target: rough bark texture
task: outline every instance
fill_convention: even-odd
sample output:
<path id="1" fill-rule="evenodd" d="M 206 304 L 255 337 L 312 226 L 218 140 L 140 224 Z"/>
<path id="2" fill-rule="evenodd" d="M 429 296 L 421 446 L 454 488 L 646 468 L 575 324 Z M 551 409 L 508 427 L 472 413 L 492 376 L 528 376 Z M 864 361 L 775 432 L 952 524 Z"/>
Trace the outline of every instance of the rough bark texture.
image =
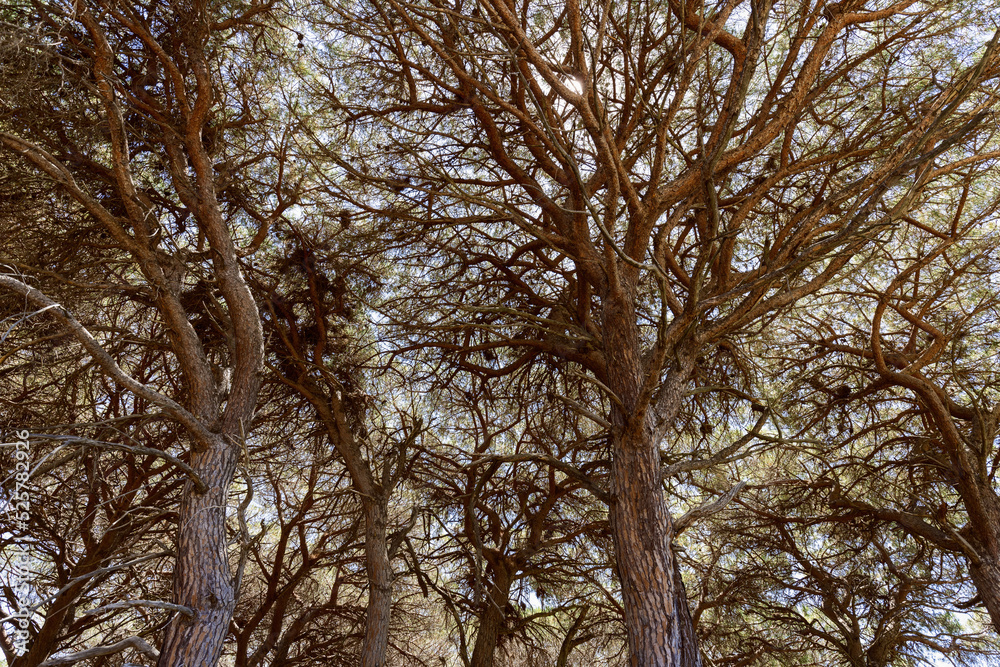
<path id="1" fill-rule="evenodd" d="M 228 492 L 234 476 L 240 453 L 238 442 L 252 422 L 260 382 L 259 373 L 263 363 L 263 334 L 256 304 L 237 266 L 235 249 L 218 209 L 214 191 L 206 186 L 202 193 L 204 230 L 217 254 L 216 275 L 232 321 L 235 348 L 232 390 L 226 402 L 219 435 L 206 445 L 196 446 L 191 455 L 192 466 L 208 488 L 206 493 L 198 493 L 191 482 L 186 485 L 181 504 L 179 519 L 177 564 L 174 575 L 174 601 L 195 611 L 192 619 L 176 616 L 166 632 L 159 662 L 160 667 L 181 667 L 212 666 L 218 660 L 235 603 L 233 583 L 226 553 L 225 514 Z M 220 408 L 217 403 L 211 412 L 198 410 L 203 422 L 212 423 L 211 414 Z M 211 163 L 204 165 L 205 173 L 210 175 Z"/>
<path id="2" fill-rule="evenodd" d="M 508 602 L 510 590 L 512 582 L 510 574 L 506 569 L 501 566 L 495 572 L 495 579 L 491 585 L 485 604 L 486 608 L 481 616 L 471 661 L 471 667 L 493 667 L 494 659 L 499 637 L 505 626 L 505 615 L 503 611 Z"/>
<path id="3" fill-rule="evenodd" d="M 394 576 L 387 550 L 387 514 L 386 503 L 380 499 L 365 501 L 364 508 L 366 524 L 365 550 L 366 554 L 366 567 L 369 589 L 364 642 L 362 648 L 361 667 L 383 667 L 386 663 L 392 596 L 392 588 Z"/>
<path id="4" fill-rule="evenodd" d="M 616 442 L 612 466 L 615 494 L 611 512 L 611 521 L 618 571 L 621 584 L 632 665 L 693 666 L 701 664 L 690 616 L 677 564 L 671 547 L 672 527 L 660 485 L 659 457 L 655 447 L 634 440 Z"/>
<path id="5" fill-rule="evenodd" d="M 191 398 L 198 417 L 211 429 L 218 429 L 219 435 L 205 446 L 193 448 L 190 462 L 209 489 L 206 493 L 198 493 L 190 482 L 186 485 L 179 514 L 178 557 L 174 578 L 174 602 L 193 609 L 193 619 L 176 616 L 166 632 L 159 662 L 160 667 L 210 667 L 218 660 L 235 604 L 234 587 L 226 553 L 225 516 L 228 492 L 236 470 L 243 436 L 250 430 L 256 406 L 263 360 L 263 333 L 259 310 L 238 264 L 236 248 L 217 199 L 214 165 L 201 138 L 214 97 L 206 48 L 208 40 L 207 14 L 198 17 L 198 29 L 192 29 L 186 40 L 194 70 L 197 99 L 187 119 L 184 148 L 195 173 L 192 181 L 183 181 L 181 173 L 175 175 L 179 191 L 187 191 L 199 225 L 213 250 L 213 269 L 228 312 L 232 342 L 232 385 L 223 407 L 223 387 L 219 386 L 204 360 L 195 368 L 185 368 L 186 379 L 210 387 Z M 185 353 L 205 358 L 200 346 Z"/>
<path id="6" fill-rule="evenodd" d="M 981 560 L 979 565 L 970 564 L 969 572 L 978 592 L 995 628 L 1000 629 L 1000 564 L 992 560 Z"/>
<path id="7" fill-rule="evenodd" d="M 115 53 L 119 37 L 131 35 L 150 46 L 154 38 L 130 20 L 77 1 L 73 15 L 93 43 L 78 55 L 91 66 L 96 101 L 108 127 L 108 165 L 99 171 L 122 210 L 114 213 L 73 178 L 71 170 L 33 142 L 10 135 L 0 136 L 0 142 L 20 154 L 49 176 L 103 226 L 117 245 L 131 255 L 135 274 L 142 276 L 161 319 L 182 378 L 178 401 L 129 376 L 85 329 L 62 308 L 56 317 L 69 327 L 107 373 L 124 388 L 158 406 L 183 427 L 192 446 L 190 464 L 206 488 L 198 488 L 188 480 L 180 504 L 173 602 L 191 609 L 192 617 L 176 613 L 166 631 L 159 661 L 161 667 L 209 667 L 218 661 L 235 602 L 233 584 L 226 553 L 225 515 L 228 491 L 237 465 L 241 438 L 251 430 L 263 363 L 263 335 L 258 308 L 240 270 L 236 248 L 218 198 L 215 166 L 202 138 L 218 101 L 208 50 L 212 7 L 199 2 L 184 16 L 168 13 L 160 18 L 177 27 L 184 53 L 155 46 L 156 65 L 175 72 L 173 92 L 149 103 L 143 112 L 162 115 L 162 134 L 145 137 L 169 158 L 166 162 L 174 192 L 193 217 L 210 251 L 211 271 L 221 293 L 228 346 L 226 360 L 232 371 L 231 390 L 218 382 L 203 341 L 181 299 L 185 260 L 162 241 L 154 204 L 137 189 L 136 171 L 127 120 L 134 97 L 125 93 Z M 175 58 L 183 60 L 183 75 Z"/>
<path id="8" fill-rule="evenodd" d="M 221 655 L 223 643 L 235 604 L 233 584 L 225 547 L 225 512 L 227 491 L 236 469 L 237 457 L 235 450 L 220 439 L 218 447 L 192 455 L 192 463 L 210 487 L 206 494 L 185 492 L 180 509 L 181 523 L 178 538 L 178 555 L 174 573 L 174 602 L 196 611 L 192 619 L 178 613 L 167 629 L 159 662 L 160 667 L 175 666 L 215 665 Z"/>
<path id="9" fill-rule="evenodd" d="M 662 491 L 659 451 L 648 416 L 639 404 L 644 365 L 640 358 L 639 338 L 631 295 L 611 295 L 605 300 L 604 321 L 609 386 L 621 402 L 613 407 L 611 441 L 613 498 L 610 513 L 611 527 L 623 600 L 631 664 L 635 666 L 700 667 L 701 663 L 694 632 L 671 542 L 673 535 L 671 520 Z M 675 412 L 680 402 L 680 382 L 673 377 L 665 391 L 674 391 L 666 402 L 668 412 Z"/>
<path id="10" fill-rule="evenodd" d="M 995 629 L 1000 632 L 1000 501 L 989 480 L 972 470 L 968 470 L 966 475 L 959 475 L 958 491 L 966 508 L 973 508 L 968 513 L 968 524 L 958 533 L 964 541 L 964 549 L 972 581 Z M 974 487 L 964 489 L 962 482 Z"/>

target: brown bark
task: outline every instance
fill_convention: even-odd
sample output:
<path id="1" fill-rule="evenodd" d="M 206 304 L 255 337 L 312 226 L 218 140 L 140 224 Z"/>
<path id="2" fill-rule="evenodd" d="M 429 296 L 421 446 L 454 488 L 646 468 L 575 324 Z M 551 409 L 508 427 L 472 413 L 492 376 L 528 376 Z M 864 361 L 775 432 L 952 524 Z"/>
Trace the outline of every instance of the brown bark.
<path id="1" fill-rule="evenodd" d="M 969 571 L 974 584 L 984 606 L 989 614 L 994 627 L 1000 630 L 1000 563 L 993 559 L 983 559 L 977 564 L 970 563 Z"/>
<path id="2" fill-rule="evenodd" d="M 632 440 L 615 442 L 612 469 L 615 493 L 611 511 L 611 523 L 619 578 L 621 584 L 632 665 L 696 666 L 701 664 L 694 632 L 675 556 L 671 547 L 672 527 L 660 485 L 659 458 L 657 450 L 646 442 Z"/>
<path id="3" fill-rule="evenodd" d="M 193 610 L 193 618 L 176 614 L 166 633 L 158 664 L 194 667 L 213 665 L 219 657 L 235 601 L 226 553 L 225 514 L 228 492 L 237 464 L 240 440 L 251 428 L 263 362 L 263 336 L 258 309 L 239 268 L 236 249 L 217 198 L 213 161 L 202 143 L 202 134 L 215 101 L 208 58 L 203 49 L 208 40 L 206 8 L 201 6 L 199 15 L 186 17 L 185 47 L 193 69 L 192 106 L 180 99 L 179 124 L 157 138 L 167 154 L 184 157 L 173 164 L 171 174 L 176 193 L 192 213 L 211 250 L 212 270 L 227 310 L 226 333 L 231 343 L 232 389 L 227 398 L 215 378 L 205 347 L 180 301 L 180 281 L 167 277 L 181 260 L 161 248 L 149 221 L 154 218 L 136 192 L 120 82 L 113 72 L 114 54 L 103 25 L 82 2 L 77 4 L 78 19 L 96 46 L 84 55 L 92 61 L 98 101 L 110 127 L 110 183 L 124 207 L 126 216 L 113 214 L 74 179 L 69 169 L 36 144 L 10 135 L 0 136 L 0 143 L 16 151 L 52 178 L 106 228 L 117 244 L 129 253 L 153 294 L 183 378 L 184 406 L 127 375 L 84 327 L 62 308 L 53 314 L 68 326 L 110 377 L 123 387 L 158 406 L 184 426 L 192 443 L 191 466 L 206 488 L 200 489 L 188 480 L 180 506 L 173 602 Z M 164 51 L 159 56 L 164 67 L 176 67 Z M 37 291 L 26 290 L 29 298 L 45 300 Z M 123 22 L 119 28 L 134 31 L 137 27 Z"/>
<path id="4" fill-rule="evenodd" d="M 366 526 L 365 551 L 369 593 L 366 614 L 366 625 L 361 657 L 361 667 L 382 667 L 386 664 L 392 597 L 392 589 L 394 576 L 387 548 L 387 507 L 383 499 L 366 499 L 364 506 Z"/>
<path id="5" fill-rule="evenodd" d="M 160 667 L 214 665 L 220 654 L 235 603 L 235 594 L 226 552 L 225 519 L 228 491 L 234 476 L 240 453 L 240 440 L 249 429 L 256 405 L 263 359 L 263 335 L 258 309 L 237 265 L 235 248 L 222 219 L 213 188 L 206 186 L 203 191 L 201 223 L 216 255 L 215 273 L 232 322 L 231 333 L 235 342 L 234 347 L 232 390 L 226 401 L 221 421 L 221 432 L 206 445 L 193 448 L 190 463 L 209 490 L 200 494 L 189 481 L 186 485 L 180 508 L 177 564 L 174 575 L 174 601 L 195 611 L 193 619 L 176 616 L 166 632 L 159 662 Z M 204 165 L 204 180 L 211 181 L 211 163 Z M 208 159 L 200 148 L 192 151 L 201 154 L 195 164 Z M 213 379 L 211 396 L 219 396 Z M 212 423 L 208 414 L 200 416 L 204 422 Z"/>
<path id="6" fill-rule="evenodd" d="M 365 456 L 348 420 L 345 405 L 335 389 L 329 389 L 311 379 L 303 378 L 296 382 L 285 376 L 284 380 L 312 404 L 332 443 L 342 458 L 351 478 L 353 486 L 361 496 L 366 525 L 365 542 L 366 572 L 369 584 L 369 595 L 366 611 L 365 633 L 361 651 L 361 663 L 363 667 L 381 667 L 386 664 L 390 623 L 394 575 L 391 565 L 388 540 L 388 495 L 399 480 L 383 474 L 382 484 L 377 480 L 369 460 Z M 286 347 L 303 365 L 301 353 L 284 331 L 278 331 Z M 405 451 L 409 441 L 399 445 Z"/>
<path id="7" fill-rule="evenodd" d="M 898 385 L 911 388 L 928 411 L 940 437 L 938 457 L 940 464 L 949 466 L 948 482 L 959 497 L 965 509 L 966 525 L 957 531 L 949 526 L 946 508 L 942 507 L 935 519 L 945 530 L 928 523 L 927 519 L 899 511 L 882 509 L 861 501 L 843 499 L 838 492 L 832 498 L 832 506 L 836 508 L 850 508 L 862 514 L 895 523 L 911 534 L 927 539 L 946 551 L 958 552 L 965 556 L 971 579 L 995 629 L 1000 630 L 1000 499 L 994 490 L 990 481 L 977 467 L 974 452 L 968 451 L 954 419 L 928 380 L 897 373 L 882 372 Z M 987 439 L 993 440 L 992 433 Z"/>
<path id="8" fill-rule="evenodd" d="M 963 475 L 958 475 L 957 490 L 968 512 L 968 523 L 958 534 L 964 542 L 962 546 L 968 565 L 971 579 L 995 629 L 1000 632 L 1000 501 L 989 480 L 983 478 L 974 470 L 969 470 Z M 962 488 L 966 484 L 975 484 L 975 489 Z M 941 516 L 940 520 L 947 521 L 947 516 Z"/>
<path id="9" fill-rule="evenodd" d="M 644 365 L 640 358 L 638 333 L 631 291 L 627 282 L 621 292 L 605 297 L 604 331 L 608 361 L 608 384 L 617 397 L 612 413 L 611 455 L 612 497 L 610 520 L 623 599 L 631 665 L 636 666 L 671 666 L 700 667 L 701 661 L 682 583 L 672 546 L 673 528 L 662 490 L 659 449 L 646 410 L 639 404 Z M 682 382 L 675 373 L 664 387 L 662 404 L 669 419 L 679 406 Z"/>
<path id="10" fill-rule="evenodd" d="M 505 626 L 505 616 L 504 610 L 508 603 L 512 577 L 501 562 L 495 570 L 495 577 L 490 587 L 485 603 L 486 607 L 481 616 L 471 661 L 471 667 L 492 667 L 494 660 L 499 637 Z"/>
<path id="11" fill-rule="evenodd" d="M 191 455 L 192 466 L 209 489 L 200 494 L 190 482 L 186 485 L 179 514 L 178 553 L 174 579 L 174 602 L 192 609 L 194 618 L 175 616 L 164 637 L 158 666 L 195 667 L 214 665 L 219 658 L 235 604 L 234 583 L 227 559 L 225 530 L 227 498 L 240 455 L 241 443 L 253 421 L 263 364 L 263 333 L 259 310 L 239 266 L 235 244 L 223 216 L 217 196 L 214 166 L 201 138 L 215 99 L 208 58 L 204 50 L 209 38 L 207 8 L 185 40 L 194 73 L 196 98 L 185 119 L 184 149 L 194 170 L 193 180 L 180 173 L 173 174 L 177 191 L 187 194 L 198 224 L 213 251 L 212 265 L 229 317 L 227 333 L 232 339 L 232 388 L 224 404 L 221 390 L 210 371 L 205 378 L 205 354 L 199 345 L 184 354 L 202 357 L 198 369 L 185 369 L 186 380 L 193 382 L 196 375 L 206 387 L 200 396 L 192 396 L 192 401 L 210 408 L 197 414 L 206 426 L 219 428 L 218 435 L 203 447 L 195 447 Z"/>
<path id="12" fill-rule="evenodd" d="M 579 644 L 584 642 L 589 637 L 578 638 L 579 633 L 584 621 L 590 610 L 590 606 L 584 606 L 564 638 L 557 658 L 556 667 L 567 667 L 569 657 L 573 649 Z"/>
<path id="13" fill-rule="evenodd" d="M 178 613 L 166 631 L 158 665 L 164 667 L 173 665 L 178 667 L 211 666 L 218 661 L 235 603 L 235 593 L 225 547 L 225 511 L 228 489 L 236 469 L 237 452 L 220 438 L 216 446 L 206 451 L 193 453 L 191 462 L 210 488 L 206 494 L 195 493 L 189 484 L 181 503 L 176 565 L 174 573 L 174 602 L 190 608 L 195 612 L 192 619 Z"/>

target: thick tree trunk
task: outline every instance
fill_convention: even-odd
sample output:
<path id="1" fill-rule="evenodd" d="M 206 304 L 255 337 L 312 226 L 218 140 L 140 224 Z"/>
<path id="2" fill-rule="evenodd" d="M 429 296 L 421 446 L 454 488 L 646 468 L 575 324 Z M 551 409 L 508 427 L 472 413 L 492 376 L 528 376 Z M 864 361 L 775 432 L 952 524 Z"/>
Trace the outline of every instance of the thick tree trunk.
<path id="1" fill-rule="evenodd" d="M 487 606 L 481 617 L 471 662 L 471 667 L 493 667 L 494 659 L 499 637 L 505 626 L 505 615 L 503 610 L 507 607 L 512 581 L 509 572 L 502 567 L 495 571 L 495 579 L 490 588 L 488 599 L 484 602 Z"/>
<path id="2" fill-rule="evenodd" d="M 978 565 L 969 562 L 969 569 L 971 577 L 984 606 L 989 614 L 994 628 L 1000 631 L 1000 564 L 990 559 L 981 559 Z"/>
<path id="3" fill-rule="evenodd" d="M 226 551 L 225 516 L 228 489 L 233 479 L 237 463 L 237 451 L 220 437 L 212 447 L 205 451 L 192 453 L 191 465 L 209 488 L 205 494 L 197 493 L 190 482 L 186 486 L 180 506 L 177 557 L 174 575 L 174 601 L 193 610 L 193 619 L 177 613 L 166 631 L 158 667 L 213 667 L 219 659 L 235 604 L 234 588 Z"/>
<path id="4" fill-rule="evenodd" d="M 988 481 L 984 480 L 972 470 L 964 479 L 975 480 L 975 488 L 960 488 L 960 493 L 967 508 L 975 507 L 977 511 L 969 512 L 969 522 L 961 532 L 962 537 L 975 551 L 975 559 L 967 553 L 967 560 L 971 578 L 996 630 L 1000 632 L 1000 500 Z"/>
<path id="5" fill-rule="evenodd" d="M 387 653 L 392 597 L 393 574 L 387 550 L 387 511 L 386 504 L 382 499 L 366 500 L 364 508 L 366 523 L 366 569 L 369 587 L 365 634 L 362 648 L 361 663 L 362 667 L 385 667 Z"/>
<path id="6" fill-rule="evenodd" d="M 996 630 L 1000 631 L 1000 496 L 994 491 L 992 481 L 974 463 L 974 454 L 965 449 L 965 444 L 950 418 L 939 406 L 936 412 L 944 442 L 949 445 L 955 487 L 965 507 L 968 519 L 965 527 L 960 531 L 959 536 L 965 543 L 962 548 L 965 552 L 971 578 Z M 975 441 L 983 438 L 982 433 L 972 434 Z M 990 441 L 996 436 L 988 436 Z M 940 517 L 946 522 L 948 517 Z"/>
<path id="7" fill-rule="evenodd" d="M 612 432 L 610 439 L 613 497 L 610 512 L 611 527 L 623 600 L 631 664 L 637 667 L 701 667 L 701 660 L 682 582 L 671 544 L 673 534 L 671 520 L 662 491 L 659 450 L 646 409 L 639 405 L 640 389 L 647 370 L 640 356 L 634 304 L 629 295 L 605 297 L 603 327 L 609 386 L 618 398 L 611 412 Z M 675 377 L 668 380 L 665 418 L 671 419 L 679 408 L 683 381 Z"/>
<path id="8" fill-rule="evenodd" d="M 672 527 L 660 485 L 659 456 L 656 449 L 644 442 L 618 442 L 614 448 L 612 467 L 615 494 L 611 510 L 611 525 L 623 598 L 631 661 L 634 666 L 690 667 L 701 666 L 700 657 L 678 567 L 671 547 Z"/>

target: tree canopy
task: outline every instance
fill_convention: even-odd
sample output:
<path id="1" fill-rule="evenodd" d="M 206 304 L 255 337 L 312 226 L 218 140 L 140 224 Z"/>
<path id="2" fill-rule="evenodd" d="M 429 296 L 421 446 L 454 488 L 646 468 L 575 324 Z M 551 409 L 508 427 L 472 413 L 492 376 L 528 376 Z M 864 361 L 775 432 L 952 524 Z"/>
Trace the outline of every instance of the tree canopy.
<path id="1" fill-rule="evenodd" d="M 571 0 L 280 0 L 222 1 L 16 0 L 0 9 L 0 420 L 3 430 L 0 536 L 0 648 L 9 667 L 150 664 L 166 667 L 333 665 L 615 665 L 688 667 L 988 665 L 1000 658 L 1000 378 L 997 374 L 1000 34 L 988 11 L 951 0 L 719 0 Z"/>

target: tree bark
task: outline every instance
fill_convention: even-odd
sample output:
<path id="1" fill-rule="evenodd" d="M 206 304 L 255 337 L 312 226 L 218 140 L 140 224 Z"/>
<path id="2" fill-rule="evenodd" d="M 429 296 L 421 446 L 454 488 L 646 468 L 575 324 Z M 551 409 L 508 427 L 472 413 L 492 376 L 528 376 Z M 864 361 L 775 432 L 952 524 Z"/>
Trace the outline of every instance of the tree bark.
<path id="1" fill-rule="evenodd" d="M 590 606 L 584 606 L 564 638 L 557 658 L 556 667 L 567 667 L 569 657 L 573 649 L 580 643 L 586 640 L 586 638 L 578 639 L 577 636 L 589 611 Z"/>
<path id="2" fill-rule="evenodd" d="M 613 402 L 610 437 L 612 496 L 610 523 L 622 593 L 631 664 L 636 667 L 701 667 L 701 662 L 694 630 L 671 542 L 673 535 L 671 518 L 662 492 L 659 449 L 647 409 L 639 405 L 642 380 L 648 370 L 640 357 L 640 344 L 632 291 L 627 288 L 605 297 L 603 322 L 608 383 L 618 400 Z M 663 419 L 672 420 L 679 408 L 683 381 L 676 375 L 667 380 Z"/>
<path id="3" fill-rule="evenodd" d="M 977 564 L 969 562 L 969 571 L 974 584 L 983 604 L 990 616 L 994 628 L 1000 629 L 1000 564 L 991 559 L 983 559 Z"/>
<path id="4" fill-rule="evenodd" d="M 392 587 L 394 577 L 387 549 L 387 503 L 381 498 L 365 501 L 364 508 L 366 523 L 365 551 L 366 555 L 366 569 L 369 587 L 365 634 L 362 648 L 361 663 L 362 667 L 384 667 L 386 660 L 392 600 Z"/>
<path id="5" fill-rule="evenodd" d="M 221 654 L 224 640 L 235 605 L 235 594 L 226 551 L 225 512 L 228 490 L 236 470 L 238 452 L 220 437 L 215 445 L 206 451 L 192 453 L 192 465 L 209 488 L 203 495 L 193 492 L 192 483 L 188 482 L 180 507 L 180 523 L 174 579 L 174 602 L 194 610 L 193 619 L 178 613 L 166 630 L 158 667 L 210 667 L 216 664 Z"/>
<path id="6" fill-rule="evenodd" d="M 369 584 L 369 597 L 366 612 L 365 633 L 361 650 L 361 667 L 382 667 L 386 662 L 391 614 L 394 575 L 388 550 L 388 502 L 392 484 L 388 488 L 379 483 L 352 430 L 343 404 L 336 392 L 325 391 L 323 387 L 309 379 L 304 379 L 293 385 L 314 406 L 321 421 L 350 474 L 353 485 L 361 497 L 366 524 L 365 541 L 366 573 Z M 392 482 L 387 476 L 383 481 Z"/>
<path id="7" fill-rule="evenodd" d="M 995 629 L 1000 632 L 1000 499 L 993 490 L 990 482 L 974 470 L 968 470 L 965 475 L 957 476 L 966 484 L 959 484 L 959 493 L 967 509 L 975 508 L 968 512 L 968 522 L 959 534 L 972 549 L 972 553 L 966 553 L 970 576 Z"/>
<path id="8" fill-rule="evenodd" d="M 633 666 L 694 667 L 701 665 L 694 631 L 676 559 L 671 547 L 672 527 L 660 484 L 659 453 L 647 443 L 632 441 L 620 441 L 613 446 L 612 474 L 614 482 L 614 497 L 611 510 L 611 526 L 623 599 L 631 662 Z"/>
<path id="9" fill-rule="evenodd" d="M 471 662 L 471 667 L 493 667 L 494 659 L 499 637 L 505 626 L 505 615 L 503 611 L 508 603 L 512 580 L 509 572 L 501 565 L 495 572 L 495 579 L 491 586 L 485 603 L 486 607 L 481 617 Z"/>

